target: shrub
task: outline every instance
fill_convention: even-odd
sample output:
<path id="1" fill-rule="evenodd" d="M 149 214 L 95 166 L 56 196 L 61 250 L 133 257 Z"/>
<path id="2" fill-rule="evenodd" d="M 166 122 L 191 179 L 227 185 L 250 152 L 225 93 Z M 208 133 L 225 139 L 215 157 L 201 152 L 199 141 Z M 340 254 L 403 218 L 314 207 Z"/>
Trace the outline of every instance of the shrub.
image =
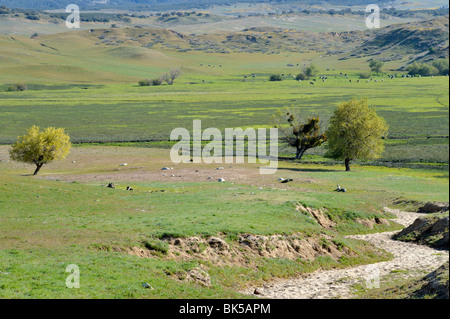
<path id="1" fill-rule="evenodd" d="M 139 86 L 150 86 L 150 84 L 149 80 L 142 80 L 138 82 Z"/>
<path id="2" fill-rule="evenodd" d="M 27 85 L 23 83 L 18 83 L 20 84 L 15 84 L 9 87 L 8 86 L 8 91 L 12 92 L 15 91 L 24 91 L 28 89 Z"/>
<path id="3" fill-rule="evenodd" d="M 40 20 L 40 17 L 36 15 L 26 15 L 26 17 L 24 18 L 31 20 Z"/>
<path id="4" fill-rule="evenodd" d="M 269 81 L 282 81 L 283 79 L 281 75 L 279 74 L 273 74 L 269 77 Z"/>
<path id="5" fill-rule="evenodd" d="M 297 73 L 296 79 L 299 80 L 307 80 L 308 78 L 308 76 L 302 72 L 301 71 L 298 75 Z"/>
<path id="6" fill-rule="evenodd" d="M 8 14 L 10 13 L 10 9 L 4 6 L 0 6 L 0 14 Z"/>
<path id="7" fill-rule="evenodd" d="M 439 75 L 448 75 L 449 73 L 449 61 L 446 59 L 441 59 L 433 61 L 432 66 L 436 68 L 438 71 Z"/>
<path id="8" fill-rule="evenodd" d="M 367 79 L 371 77 L 371 73 L 360 73 L 359 76 L 360 79 Z"/>
<path id="9" fill-rule="evenodd" d="M 154 86 L 158 86 L 162 84 L 162 79 L 160 78 L 156 78 L 152 80 L 151 81 L 151 85 Z"/>
<path id="10" fill-rule="evenodd" d="M 408 66 L 407 70 L 410 75 L 430 76 L 439 74 L 439 71 L 435 66 L 424 63 L 420 63 L 414 62 L 414 63 L 409 66 Z"/>

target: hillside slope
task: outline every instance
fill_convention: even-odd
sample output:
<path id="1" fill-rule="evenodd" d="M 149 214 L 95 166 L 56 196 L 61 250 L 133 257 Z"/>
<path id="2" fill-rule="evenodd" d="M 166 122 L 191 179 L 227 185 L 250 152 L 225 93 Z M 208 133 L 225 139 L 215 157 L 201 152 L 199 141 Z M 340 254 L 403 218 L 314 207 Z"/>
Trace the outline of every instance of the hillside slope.
<path id="1" fill-rule="evenodd" d="M 237 32 L 223 32 L 215 34 L 191 35 L 165 29 L 134 27 L 69 31 L 55 34 L 41 35 L 33 38 L 17 35 L 0 35 L 0 59 L 1 81 L 8 83 L 25 79 L 29 82 L 46 80 L 51 81 L 85 82 L 85 78 L 90 78 L 91 82 L 134 81 L 148 73 L 156 75 L 170 68 L 184 66 L 194 72 L 207 72 L 215 74 L 217 70 L 198 70 L 199 65 L 214 61 L 216 65 L 227 64 L 238 70 L 240 64 L 249 61 L 258 61 L 264 64 L 286 65 L 292 61 L 303 64 L 313 60 L 318 61 L 326 57 L 328 65 L 336 64 L 340 60 L 360 58 L 359 63 L 352 63 L 352 68 L 357 68 L 375 56 L 386 61 L 393 61 L 392 69 L 401 68 L 416 60 L 428 60 L 440 57 L 448 57 L 448 23 L 446 18 L 438 18 L 424 22 L 390 26 L 377 30 L 346 32 L 324 32 L 320 33 L 269 28 L 252 28 Z M 295 58 L 287 59 L 285 55 L 290 55 Z M 70 80 L 66 77 L 70 72 Z"/>
<path id="2" fill-rule="evenodd" d="M 397 25 L 392 25 L 373 32 L 369 39 L 348 53 L 345 58 L 366 57 L 372 58 L 372 56 L 385 61 L 400 60 L 406 60 L 408 64 L 414 61 L 426 62 L 438 58 L 449 58 L 449 31 L 448 16 L 420 22 L 415 22 Z"/>

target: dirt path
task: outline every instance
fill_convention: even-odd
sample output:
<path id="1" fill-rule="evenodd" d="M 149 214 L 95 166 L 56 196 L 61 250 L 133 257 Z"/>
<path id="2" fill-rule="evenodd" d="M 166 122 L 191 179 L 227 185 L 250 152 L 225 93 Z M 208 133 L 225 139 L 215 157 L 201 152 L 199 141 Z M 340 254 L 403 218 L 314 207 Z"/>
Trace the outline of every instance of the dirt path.
<path id="1" fill-rule="evenodd" d="M 432 248 L 426 246 L 392 240 L 391 236 L 397 232 L 393 232 L 378 233 L 372 234 L 347 236 L 351 238 L 366 240 L 387 251 L 392 253 L 395 257 L 390 261 L 377 263 L 370 265 L 364 265 L 346 269 L 340 269 L 324 271 L 317 271 L 302 278 L 283 280 L 277 281 L 266 285 L 258 289 L 262 292 L 262 297 L 266 298 L 283 299 L 315 299 L 348 298 L 352 297 L 351 286 L 357 283 L 363 283 L 376 284 L 376 280 L 370 279 L 378 273 L 380 278 L 393 272 L 397 272 L 407 277 L 431 272 L 437 268 L 450 258 L 448 251 L 438 251 Z M 410 225 L 421 214 L 405 212 L 386 208 L 386 210 L 397 215 L 395 221 L 406 226 Z M 249 290 L 244 293 L 250 294 L 254 292 Z"/>

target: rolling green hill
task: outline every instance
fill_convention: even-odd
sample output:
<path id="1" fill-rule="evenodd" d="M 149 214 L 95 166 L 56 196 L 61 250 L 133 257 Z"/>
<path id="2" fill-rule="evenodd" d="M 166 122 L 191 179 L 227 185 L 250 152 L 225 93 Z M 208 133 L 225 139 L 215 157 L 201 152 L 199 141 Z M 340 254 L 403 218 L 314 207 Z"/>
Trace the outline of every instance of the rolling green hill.
<path id="1" fill-rule="evenodd" d="M 83 30 L 41 35 L 31 38 L 19 35 L 0 35 L 0 82 L 7 83 L 19 81 L 32 82 L 38 81 L 89 82 L 122 82 L 134 81 L 148 73 L 157 73 L 171 67 L 185 67 L 185 73 L 204 73 L 205 68 L 199 69 L 199 64 L 227 65 L 227 71 L 209 68 L 206 73 L 210 75 L 240 73 L 240 65 L 250 59 L 260 64 L 259 69 L 272 69 L 290 64 L 294 66 L 312 61 L 325 66 L 332 66 L 357 70 L 366 70 L 366 62 L 376 56 L 389 62 L 386 68 L 393 70 L 400 69 L 414 60 L 427 60 L 439 57 L 448 57 L 448 25 L 442 17 L 420 23 L 413 23 L 389 26 L 376 31 L 330 32 L 308 32 L 285 29 L 263 28 L 252 28 L 237 32 L 222 32 L 214 34 L 190 35 L 167 29 L 133 27 Z M 345 63 L 348 58 L 359 63 Z"/>

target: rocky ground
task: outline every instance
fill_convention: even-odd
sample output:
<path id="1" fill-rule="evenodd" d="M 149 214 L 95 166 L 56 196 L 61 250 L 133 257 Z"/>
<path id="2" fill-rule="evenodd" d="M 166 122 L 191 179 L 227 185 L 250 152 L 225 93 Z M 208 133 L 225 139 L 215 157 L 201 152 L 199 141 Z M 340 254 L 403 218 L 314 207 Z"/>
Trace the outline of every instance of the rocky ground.
<path id="1" fill-rule="evenodd" d="M 265 298 L 286 299 L 315 299 L 348 298 L 353 297 L 352 285 L 361 284 L 376 288 L 379 283 L 379 278 L 394 273 L 400 273 L 406 278 L 417 276 L 432 272 L 449 260 L 448 250 L 438 250 L 434 248 L 409 242 L 398 241 L 391 238 L 398 232 L 385 232 L 365 235 L 355 235 L 349 237 L 370 242 L 376 246 L 384 249 L 395 256 L 392 260 L 369 265 L 364 265 L 346 269 L 337 269 L 325 271 L 317 271 L 301 278 L 281 280 L 267 284 L 263 287 L 257 287 L 258 295 Z M 427 213 L 414 213 L 386 208 L 386 210 L 398 216 L 395 221 L 406 226 L 412 225 L 418 217 L 424 217 Z M 246 294 L 252 294 L 256 291 L 254 287 L 245 291 Z"/>

